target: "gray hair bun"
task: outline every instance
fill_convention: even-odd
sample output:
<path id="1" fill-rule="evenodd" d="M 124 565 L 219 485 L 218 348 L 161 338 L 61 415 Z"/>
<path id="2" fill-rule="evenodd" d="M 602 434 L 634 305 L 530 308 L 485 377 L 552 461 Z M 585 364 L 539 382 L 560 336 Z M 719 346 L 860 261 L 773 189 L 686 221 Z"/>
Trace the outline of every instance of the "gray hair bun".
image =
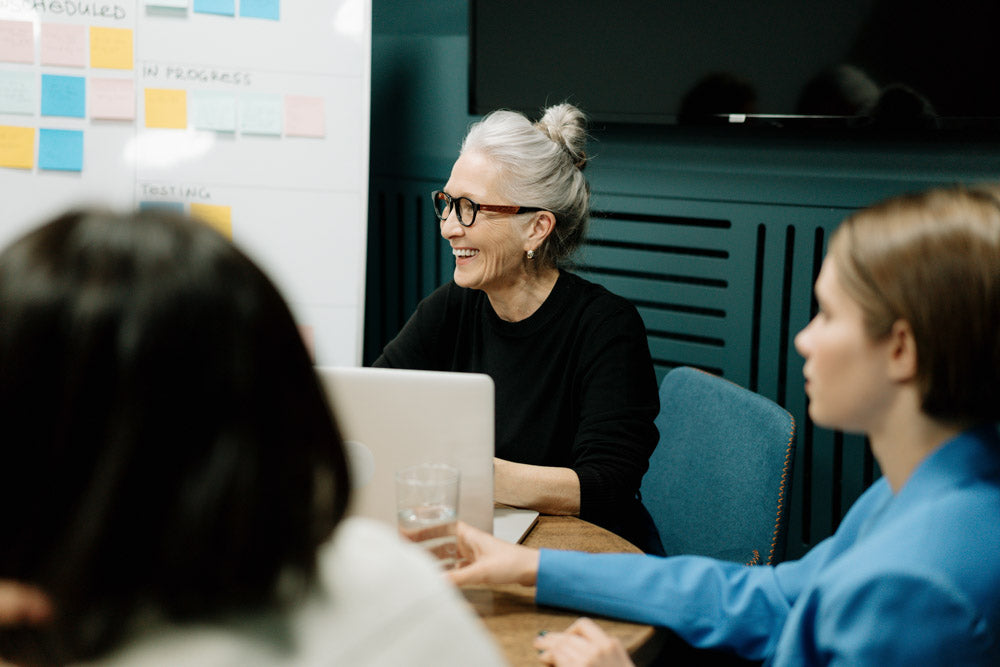
<path id="1" fill-rule="evenodd" d="M 562 146 L 578 169 L 583 170 L 587 164 L 588 158 L 585 151 L 587 137 L 586 132 L 586 115 L 576 107 L 567 103 L 563 103 L 546 108 L 541 119 L 534 125 L 553 141 Z"/>

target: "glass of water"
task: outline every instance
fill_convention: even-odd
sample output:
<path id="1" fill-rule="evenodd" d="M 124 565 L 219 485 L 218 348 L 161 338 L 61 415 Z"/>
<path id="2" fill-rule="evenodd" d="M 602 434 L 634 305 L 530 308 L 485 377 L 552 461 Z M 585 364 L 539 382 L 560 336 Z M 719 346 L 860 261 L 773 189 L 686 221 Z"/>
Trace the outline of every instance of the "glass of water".
<path id="1" fill-rule="evenodd" d="M 425 463 L 398 470 L 395 477 L 398 524 L 400 534 L 423 547 L 440 562 L 442 569 L 452 569 L 457 565 L 456 524 L 458 512 L 460 473 L 456 467 L 442 463 Z"/>

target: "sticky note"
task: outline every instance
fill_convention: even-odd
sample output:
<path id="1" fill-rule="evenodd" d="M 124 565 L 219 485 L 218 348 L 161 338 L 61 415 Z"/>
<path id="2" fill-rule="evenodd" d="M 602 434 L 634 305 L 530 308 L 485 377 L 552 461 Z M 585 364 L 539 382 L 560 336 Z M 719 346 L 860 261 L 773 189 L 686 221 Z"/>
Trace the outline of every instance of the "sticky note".
<path id="1" fill-rule="evenodd" d="M 43 65 L 75 67 L 87 67 L 87 31 L 84 25 L 53 23 L 41 23 L 41 51 L 40 60 Z"/>
<path id="2" fill-rule="evenodd" d="M 81 171 L 83 166 L 83 132 L 79 130 L 62 130 L 41 128 L 39 132 L 39 154 L 38 161 L 40 169 L 71 171 Z"/>
<path id="3" fill-rule="evenodd" d="M 228 238 L 232 239 L 231 206 L 205 204 L 201 203 L 190 203 L 190 215 L 213 227 Z"/>
<path id="4" fill-rule="evenodd" d="M 191 92 L 190 107 L 190 121 L 192 128 L 228 132 L 236 132 L 236 121 L 237 99 L 235 94 L 222 92 L 197 90 Z"/>
<path id="5" fill-rule="evenodd" d="M 179 214 L 183 214 L 184 210 L 184 204 L 181 202 L 150 200 L 139 201 L 139 209 L 142 210 L 154 209 L 161 210 L 167 210 Z"/>
<path id="6" fill-rule="evenodd" d="M 30 169 L 34 166 L 34 145 L 35 129 L 27 127 L 5 126 L 0 125 L 0 167 Z"/>
<path id="7" fill-rule="evenodd" d="M 85 92 L 85 81 L 84 77 L 42 74 L 41 112 L 43 116 L 61 116 L 83 118 L 85 114 L 86 99 Z"/>
<path id="8" fill-rule="evenodd" d="M 95 119 L 118 120 L 133 120 L 135 116 L 135 98 L 134 81 L 130 79 L 121 79 L 99 78 L 90 78 L 88 89 L 90 118 Z"/>
<path id="9" fill-rule="evenodd" d="M 283 128 L 283 99 L 279 94 L 273 94 L 258 93 L 241 95 L 239 112 L 240 124 L 240 132 L 248 134 L 271 135 L 280 136 Z"/>
<path id="10" fill-rule="evenodd" d="M 285 135 L 290 136 L 313 137 L 325 137 L 325 107 L 323 98 L 291 95 L 285 95 Z"/>
<path id="11" fill-rule="evenodd" d="M 233 16 L 235 15 L 235 0 L 194 0 L 193 8 L 194 12 Z"/>
<path id="12" fill-rule="evenodd" d="M 0 113 L 34 115 L 37 103 L 37 83 L 36 75 L 32 72 L 21 72 L 0 70 Z"/>
<path id="13" fill-rule="evenodd" d="M 20 63 L 34 63 L 34 39 L 33 24 L 28 21 L 22 21 L 0 20 L 0 61 Z"/>
<path id="14" fill-rule="evenodd" d="M 261 19 L 279 20 L 279 0 L 240 0 L 240 14 L 242 17 L 263 18 Z"/>
<path id="15" fill-rule="evenodd" d="M 109 28 L 90 26 L 90 66 L 97 68 L 122 69 L 133 69 L 133 30 L 124 28 Z"/>
<path id="16" fill-rule="evenodd" d="M 148 7 L 159 7 L 168 8 L 187 9 L 189 5 L 189 0 L 146 0 L 145 5 Z"/>
<path id="17" fill-rule="evenodd" d="M 185 129 L 187 125 L 187 114 L 186 91 L 173 89 L 154 89 L 148 88 L 144 90 L 145 108 L 145 126 L 149 128 L 164 128 Z"/>

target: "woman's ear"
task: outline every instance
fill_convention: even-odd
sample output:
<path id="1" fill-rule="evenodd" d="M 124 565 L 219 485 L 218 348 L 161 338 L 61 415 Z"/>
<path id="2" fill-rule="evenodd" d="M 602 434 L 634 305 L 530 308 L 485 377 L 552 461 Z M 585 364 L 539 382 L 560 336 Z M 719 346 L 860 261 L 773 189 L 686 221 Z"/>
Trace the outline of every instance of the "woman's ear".
<path id="1" fill-rule="evenodd" d="M 0 580 L 0 626 L 39 625 L 49 622 L 54 614 L 50 600 L 42 591 L 32 586 L 9 580 Z"/>
<path id="2" fill-rule="evenodd" d="M 906 320 L 897 320 L 892 326 L 889 335 L 889 370 L 890 378 L 899 382 L 910 381 L 916 377 L 918 364 L 918 353 L 912 328 Z"/>
<path id="3" fill-rule="evenodd" d="M 537 249 L 544 242 L 554 229 L 556 222 L 554 214 L 548 211 L 541 211 L 536 213 L 534 218 L 528 230 L 527 246 L 526 249 Z"/>

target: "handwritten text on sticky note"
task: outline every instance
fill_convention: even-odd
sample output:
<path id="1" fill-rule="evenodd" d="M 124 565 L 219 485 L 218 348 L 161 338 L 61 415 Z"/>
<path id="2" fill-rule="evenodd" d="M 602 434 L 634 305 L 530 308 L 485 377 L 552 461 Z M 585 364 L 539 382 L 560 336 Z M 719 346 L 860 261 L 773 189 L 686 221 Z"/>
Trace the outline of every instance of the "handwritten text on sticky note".
<path id="1" fill-rule="evenodd" d="M 109 28 L 90 26 L 90 66 L 97 68 L 122 69 L 133 69 L 133 30 L 123 28 Z"/>
<path id="2" fill-rule="evenodd" d="M 0 62 L 34 63 L 34 42 L 33 23 L 26 21 L 20 21 L 0 20 Z"/>
<path id="3" fill-rule="evenodd" d="M 32 72 L 10 71 L 0 70 L 0 113 L 34 115 L 37 104 L 37 88 L 36 75 Z"/>
<path id="4" fill-rule="evenodd" d="M 87 67 L 87 31 L 84 25 L 53 23 L 41 23 L 41 64 L 55 66 L 78 67 Z"/>
<path id="5" fill-rule="evenodd" d="M 132 79 L 115 79 L 94 77 L 89 80 L 89 111 L 92 119 L 115 120 L 133 120 L 135 116 L 135 98 L 134 83 Z"/>
<path id="6" fill-rule="evenodd" d="M 316 137 L 325 137 L 325 107 L 323 98 L 292 95 L 285 95 L 285 136 Z"/>
<path id="7" fill-rule="evenodd" d="M 190 203 L 190 212 L 192 216 L 210 225 L 228 238 L 232 239 L 232 230 L 231 207 L 227 206 L 196 203 Z"/>
<path id="8" fill-rule="evenodd" d="M 86 96 L 85 91 L 85 78 L 76 76 L 66 76 L 47 74 L 42 74 L 41 112 L 43 116 L 60 116 L 81 118 L 85 117 Z"/>
<path id="9" fill-rule="evenodd" d="M 173 89 L 158 89 L 146 88 L 144 92 L 145 108 L 145 126 L 149 128 L 162 128 L 183 129 L 187 127 L 187 112 L 186 91 Z"/>
<path id="10" fill-rule="evenodd" d="M 198 90 L 193 90 L 191 94 L 191 125 L 197 129 L 212 130 L 223 132 L 236 132 L 236 119 L 237 99 L 235 94 L 223 92 Z"/>
<path id="11" fill-rule="evenodd" d="M 39 156 L 38 160 L 40 169 L 71 171 L 81 171 L 83 167 L 83 132 L 79 130 L 63 130 L 42 128 L 39 132 Z"/>
<path id="12" fill-rule="evenodd" d="M 31 169 L 34 165 L 34 148 L 35 128 L 8 126 L 0 125 L 0 167 L 26 169 Z"/>

